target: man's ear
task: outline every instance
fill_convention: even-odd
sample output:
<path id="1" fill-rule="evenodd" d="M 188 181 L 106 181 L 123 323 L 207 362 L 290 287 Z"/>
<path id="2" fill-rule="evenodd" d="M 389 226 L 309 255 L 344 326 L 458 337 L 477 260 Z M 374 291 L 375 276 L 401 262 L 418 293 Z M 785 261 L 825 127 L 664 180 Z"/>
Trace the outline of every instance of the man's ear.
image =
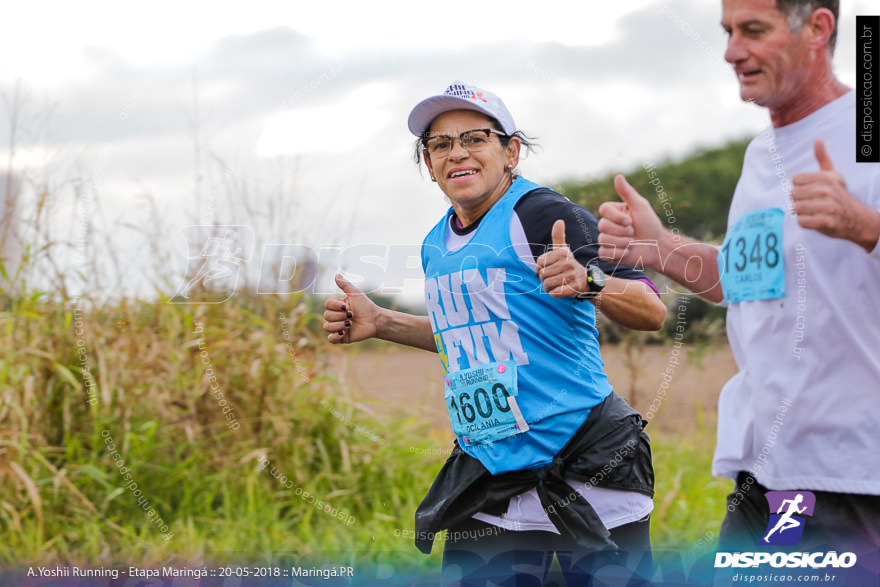
<path id="1" fill-rule="evenodd" d="M 833 34 L 836 22 L 833 14 L 828 8 L 819 8 L 814 10 L 809 18 L 804 24 L 804 29 L 807 34 L 807 39 L 808 44 L 818 50 L 825 50 L 830 53 L 829 41 Z"/>

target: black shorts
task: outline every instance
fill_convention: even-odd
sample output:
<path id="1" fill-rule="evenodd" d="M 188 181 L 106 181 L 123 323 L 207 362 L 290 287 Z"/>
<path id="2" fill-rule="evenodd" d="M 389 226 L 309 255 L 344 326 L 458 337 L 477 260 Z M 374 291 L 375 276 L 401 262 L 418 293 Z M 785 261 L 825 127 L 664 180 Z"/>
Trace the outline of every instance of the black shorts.
<path id="1" fill-rule="evenodd" d="M 544 584 L 555 555 L 567 585 L 571 587 L 593 584 L 593 577 L 624 579 L 620 584 L 633 586 L 648 585 L 653 572 L 649 532 L 650 517 L 609 530 L 612 538 L 620 550 L 589 553 L 558 534 L 542 531 L 511 531 L 473 519 L 448 530 L 443 555 L 443 585 L 466 587 L 493 585 L 540 586 Z"/>

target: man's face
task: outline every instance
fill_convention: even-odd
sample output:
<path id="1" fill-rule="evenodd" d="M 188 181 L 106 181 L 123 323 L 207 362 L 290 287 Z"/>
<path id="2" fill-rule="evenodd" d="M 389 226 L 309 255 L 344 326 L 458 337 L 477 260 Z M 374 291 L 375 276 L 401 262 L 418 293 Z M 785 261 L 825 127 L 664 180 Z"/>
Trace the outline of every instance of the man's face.
<path id="1" fill-rule="evenodd" d="M 776 9 L 776 0 L 722 0 L 722 25 L 728 35 L 728 45 L 724 57 L 733 67 L 739 79 L 742 99 L 775 110 L 791 107 L 806 88 L 810 72 L 809 51 L 801 32 L 791 32 L 786 15 Z"/>

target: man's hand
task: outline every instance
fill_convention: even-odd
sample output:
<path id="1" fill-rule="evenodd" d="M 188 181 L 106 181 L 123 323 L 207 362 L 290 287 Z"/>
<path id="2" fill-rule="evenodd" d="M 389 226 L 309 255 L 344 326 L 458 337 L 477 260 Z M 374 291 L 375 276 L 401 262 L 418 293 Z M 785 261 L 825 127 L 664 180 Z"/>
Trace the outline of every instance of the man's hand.
<path id="1" fill-rule="evenodd" d="M 337 274 L 335 278 L 336 283 L 345 294 L 345 298 L 328 297 L 323 304 L 325 308 L 323 329 L 329 333 L 328 340 L 334 344 L 358 342 L 376 336 L 378 328 L 379 308 L 364 293 L 349 282 Z"/>
<path id="2" fill-rule="evenodd" d="M 792 179 L 793 187 L 791 194 L 799 225 L 805 228 L 815 230 L 828 236 L 852 241 L 864 248 L 869 252 L 873 250 L 880 235 L 880 212 L 864 204 L 849 192 L 842 175 L 836 170 L 828 154 L 823 139 L 816 139 L 814 146 L 815 156 L 819 164 L 820 170 L 816 172 L 804 172 L 796 174 Z"/>
<path id="3" fill-rule="evenodd" d="M 572 297 L 589 290 L 587 279 L 586 269 L 573 255 L 566 241 L 565 234 L 565 222 L 559 218 L 552 227 L 552 249 L 537 258 L 537 274 L 543 285 L 544 290 L 555 298 Z"/>
<path id="4" fill-rule="evenodd" d="M 630 266 L 643 266 L 658 272 L 716 304 L 723 299 L 717 264 L 717 249 L 712 245 L 693 240 L 667 230 L 647 199 L 641 196 L 626 180 L 623 175 L 619 174 L 614 177 L 614 185 L 623 202 L 605 202 L 598 209 L 602 217 L 598 224 L 600 232 L 598 240 L 600 245 L 599 256 L 610 261 L 617 261 Z"/>
<path id="5" fill-rule="evenodd" d="M 661 265 L 660 242 L 667 236 L 661 221 L 647 200 L 638 193 L 627 181 L 621 173 L 614 177 L 615 188 L 623 202 L 605 202 L 598 208 L 601 218 L 598 225 L 600 232 L 598 240 L 600 245 L 599 254 L 602 258 L 633 266 L 642 265 L 659 271 Z"/>

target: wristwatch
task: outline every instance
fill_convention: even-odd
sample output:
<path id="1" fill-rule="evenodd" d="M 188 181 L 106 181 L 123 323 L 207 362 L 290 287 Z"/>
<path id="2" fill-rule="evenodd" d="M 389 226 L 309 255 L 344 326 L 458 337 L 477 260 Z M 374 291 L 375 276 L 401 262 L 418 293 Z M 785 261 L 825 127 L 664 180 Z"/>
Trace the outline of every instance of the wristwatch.
<path id="1" fill-rule="evenodd" d="M 586 267 L 587 271 L 587 283 L 590 291 L 582 292 L 577 295 L 577 299 L 591 299 L 597 296 L 603 289 L 605 285 L 605 274 L 601 268 L 597 265 L 589 265 Z"/>

